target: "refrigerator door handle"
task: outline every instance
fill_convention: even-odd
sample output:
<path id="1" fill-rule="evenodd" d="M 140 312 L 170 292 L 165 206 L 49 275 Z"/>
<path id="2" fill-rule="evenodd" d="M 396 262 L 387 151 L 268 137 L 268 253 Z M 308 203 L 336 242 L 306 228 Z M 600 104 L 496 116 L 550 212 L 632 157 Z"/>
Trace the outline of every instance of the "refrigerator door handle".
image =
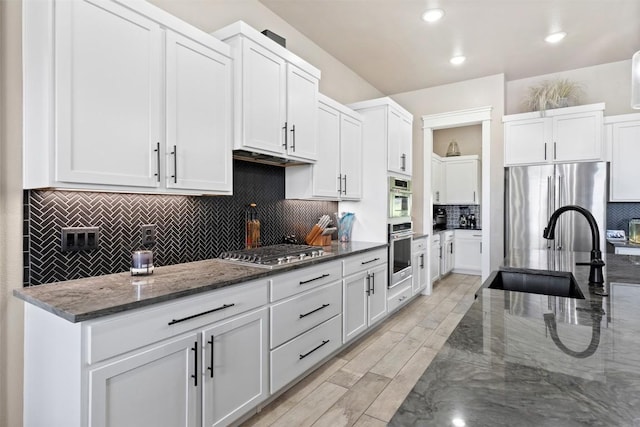
<path id="1" fill-rule="evenodd" d="M 558 231 L 556 235 L 557 239 L 557 244 L 556 246 L 558 250 L 562 250 L 563 244 L 563 234 L 564 232 L 563 219 L 566 220 L 566 215 L 565 218 L 559 218 L 558 225 Z M 558 195 L 559 193 L 558 202 L 558 207 L 564 206 L 565 202 L 564 203 L 563 184 L 563 179 L 562 175 L 558 175 Z"/>
<path id="2" fill-rule="evenodd" d="M 553 176 L 547 176 L 547 216 L 544 221 L 545 223 L 548 222 L 553 212 L 554 202 L 554 195 L 552 191 L 553 187 Z M 547 240 L 547 249 L 551 249 L 553 243 L 551 240 Z"/>

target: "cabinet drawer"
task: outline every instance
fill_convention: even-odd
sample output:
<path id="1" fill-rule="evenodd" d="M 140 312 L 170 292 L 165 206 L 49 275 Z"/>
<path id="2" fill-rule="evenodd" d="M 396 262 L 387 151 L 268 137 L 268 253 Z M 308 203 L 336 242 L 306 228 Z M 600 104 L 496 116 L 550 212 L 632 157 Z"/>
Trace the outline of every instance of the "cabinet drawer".
<path id="1" fill-rule="evenodd" d="M 333 318 L 276 349 L 271 352 L 271 393 L 275 392 L 311 368 L 336 350 L 342 345 L 341 332 L 342 316 L 338 315 Z"/>
<path id="2" fill-rule="evenodd" d="M 414 252 L 418 252 L 423 251 L 426 247 L 426 238 L 420 238 L 422 239 L 414 240 L 413 243 L 413 250 Z"/>
<path id="3" fill-rule="evenodd" d="M 342 280 L 333 283 L 278 303 L 271 306 L 271 348 L 274 348 L 342 312 Z"/>
<path id="4" fill-rule="evenodd" d="M 388 257 L 386 248 L 384 248 L 364 253 L 360 255 L 356 255 L 343 260 L 343 273 L 345 277 L 365 270 L 387 262 Z"/>
<path id="5" fill-rule="evenodd" d="M 412 290 L 411 279 L 407 279 L 408 283 L 407 285 L 401 284 L 396 287 L 400 288 L 393 295 L 389 296 L 387 301 L 389 313 L 395 310 L 406 303 L 412 295 Z"/>
<path id="6" fill-rule="evenodd" d="M 319 264 L 314 266 L 296 270 L 274 277 L 271 281 L 271 302 L 275 301 L 333 282 L 341 277 L 341 266 L 340 261 L 332 261 Z"/>
<path id="7" fill-rule="evenodd" d="M 232 316 L 266 304 L 268 300 L 267 289 L 267 279 L 243 284 L 234 285 L 226 288 L 184 298 L 133 311 L 128 314 L 118 314 L 106 319 L 87 324 L 87 362 L 91 364 L 179 334 Z"/>

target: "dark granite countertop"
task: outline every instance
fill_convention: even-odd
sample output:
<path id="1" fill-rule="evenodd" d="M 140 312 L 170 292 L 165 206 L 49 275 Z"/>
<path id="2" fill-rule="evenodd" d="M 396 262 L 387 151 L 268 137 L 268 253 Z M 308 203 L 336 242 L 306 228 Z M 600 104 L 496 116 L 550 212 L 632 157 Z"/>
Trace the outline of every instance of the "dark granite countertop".
<path id="1" fill-rule="evenodd" d="M 522 254 L 505 261 L 505 267 L 572 271 L 585 296 L 584 300 L 481 288 L 475 301 L 391 420 L 390 426 L 450 426 L 457 417 L 469 426 L 640 426 L 640 257 L 605 254 L 605 284 L 610 296 L 603 297 L 591 292 L 587 282 L 589 267 L 574 264 L 588 260 L 588 253 L 566 253 L 549 256 L 546 251 L 535 251 Z"/>
<path id="2" fill-rule="evenodd" d="M 132 276 L 127 272 L 27 287 L 14 291 L 14 296 L 44 309 L 74 323 L 142 307 L 169 300 L 212 290 L 330 261 L 363 252 L 386 247 L 387 243 L 354 242 L 344 243 L 335 242 L 324 248 L 328 254 L 322 257 L 269 269 L 235 264 L 216 259 L 206 260 L 155 268 L 154 274 L 147 276 Z"/>
<path id="3" fill-rule="evenodd" d="M 640 249 L 640 244 L 631 242 L 628 240 L 615 240 L 607 239 L 608 244 L 610 244 L 615 247 L 636 248 Z"/>

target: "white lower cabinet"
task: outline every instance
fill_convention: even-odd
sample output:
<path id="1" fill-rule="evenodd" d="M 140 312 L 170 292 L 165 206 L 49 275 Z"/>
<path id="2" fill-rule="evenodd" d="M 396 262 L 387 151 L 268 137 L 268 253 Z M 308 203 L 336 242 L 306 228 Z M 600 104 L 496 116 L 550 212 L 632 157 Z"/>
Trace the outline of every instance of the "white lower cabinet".
<path id="1" fill-rule="evenodd" d="M 298 377 L 339 348 L 342 344 L 341 339 L 341 324 L 342 317 L 338 315 L 281 346 L 271 352 L 271 392 L 274 393 Z"/>
<path id="2" fill-rule="evenodd" d="M 454 235 L 454 231 L 451 230 L 442 232 L 441 248 L 442 247 L 441 251 L 442 253 L 440 263 L 440 275 L 441 277 L 446 275 L 452 271 L 454 267 L 455 253 Z"/>
<path id="3" fill-rule="evenodd" d="M 415 241 L 414 239 L 412 256 L 413 260 L 413 272 L 412 291 L 413 295 L 420 293 L 427 287 L 428 280 L 427 279 L 427 258 L 426 239 L 420 239 Z"/>
<path id="4" fill-rule="evenodd" d="M 170 340 L 146 350 L 125 356 L 115 361 L 88 371 L 90 403 L 89 418 L 89 425 L 96 427 L 116 426 L 121 427 L 150 425 L 160 427 L 199 426 L 198 401 L 199 391 L 195 383 L 197 379 L 195 361 L 199 347 L 198 337 L 195 333 L 174 340 Z"/>
<path id="5" fill-rule="evenodd" d="M 430 267 L 430 279 L 432 284 L 439 279 L 440 275 L 440 271 L 442 252 L 441 241 L 441 237 L 440 233 L 432 235 L 431 242 Z"/>
<path id="6" fill-rule="evenodd" d="M 347 342 L 359 335 L 372 325 L 387 316 L 387 287 L 388 281 L 387 258 L 387 250 L 383 249 L 357 256 L 349 257 L 343 261 L 344 268 L 343 291 L 343 342 Z"/>
<path id="7" fill-rule="evenodd" d="M 394 311 L 408 302 L 412 296 L 412 286 L 411 284 L 412 280 L 411 276 L 398 284 L 393 288 L 389 290 L 388 305 L 388 312 L 390 313 Z"/>
<path id="8" fill-rule="evenodd" d="M 454 237 L 455 250 L 454 253 L 454 266 L 453 271 L 457 273 L 477 275 L 481 274 L 482 235 L 480 230 L 455 230 Z"/>
<path id="9" fill-rule="evenodd" d="M 203 426 L 208 427 L 228 424 L 268 397 L 267 385 L 268 381 L 268 309 L 264 308 L 255 312 L 220 323 L 202 332 L 201 341 L 203 350 L 202 371 L 197 373 L 202 379 L 202 410 Z"/>

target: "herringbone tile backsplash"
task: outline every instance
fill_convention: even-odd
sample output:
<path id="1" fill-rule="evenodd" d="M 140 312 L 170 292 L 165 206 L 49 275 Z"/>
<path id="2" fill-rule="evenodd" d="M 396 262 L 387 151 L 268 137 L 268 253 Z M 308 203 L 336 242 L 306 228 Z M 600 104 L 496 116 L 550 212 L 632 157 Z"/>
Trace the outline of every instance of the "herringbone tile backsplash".
<path id="1" fill-rule="evenodd" d="M 280 243 L 283 236 L 293 234 L 302 238 L 322 214 L 333 214 L 337 209 L 337 202 L 284 200 L 284 168 L 234 161 L 234 195 L 204 197 L 52 191 L 24 191 L 24 282 L 25 286 L 128 271 L 133 250 L 142 249 L 140 225 L 145 224 L 156 224 L 157 242 L 148 248 L 154 251 L 154 265 L 159 266 L 215 258 L 223 251 L 243 248 L 245 209 L 249 203 L 256 203 L 261 225 L 262 245 Z M 61 252 L 61 228 L 66 227 L 85 227 L 100 226 L 99 249 L 90 251 L 76 252 Z"/>

